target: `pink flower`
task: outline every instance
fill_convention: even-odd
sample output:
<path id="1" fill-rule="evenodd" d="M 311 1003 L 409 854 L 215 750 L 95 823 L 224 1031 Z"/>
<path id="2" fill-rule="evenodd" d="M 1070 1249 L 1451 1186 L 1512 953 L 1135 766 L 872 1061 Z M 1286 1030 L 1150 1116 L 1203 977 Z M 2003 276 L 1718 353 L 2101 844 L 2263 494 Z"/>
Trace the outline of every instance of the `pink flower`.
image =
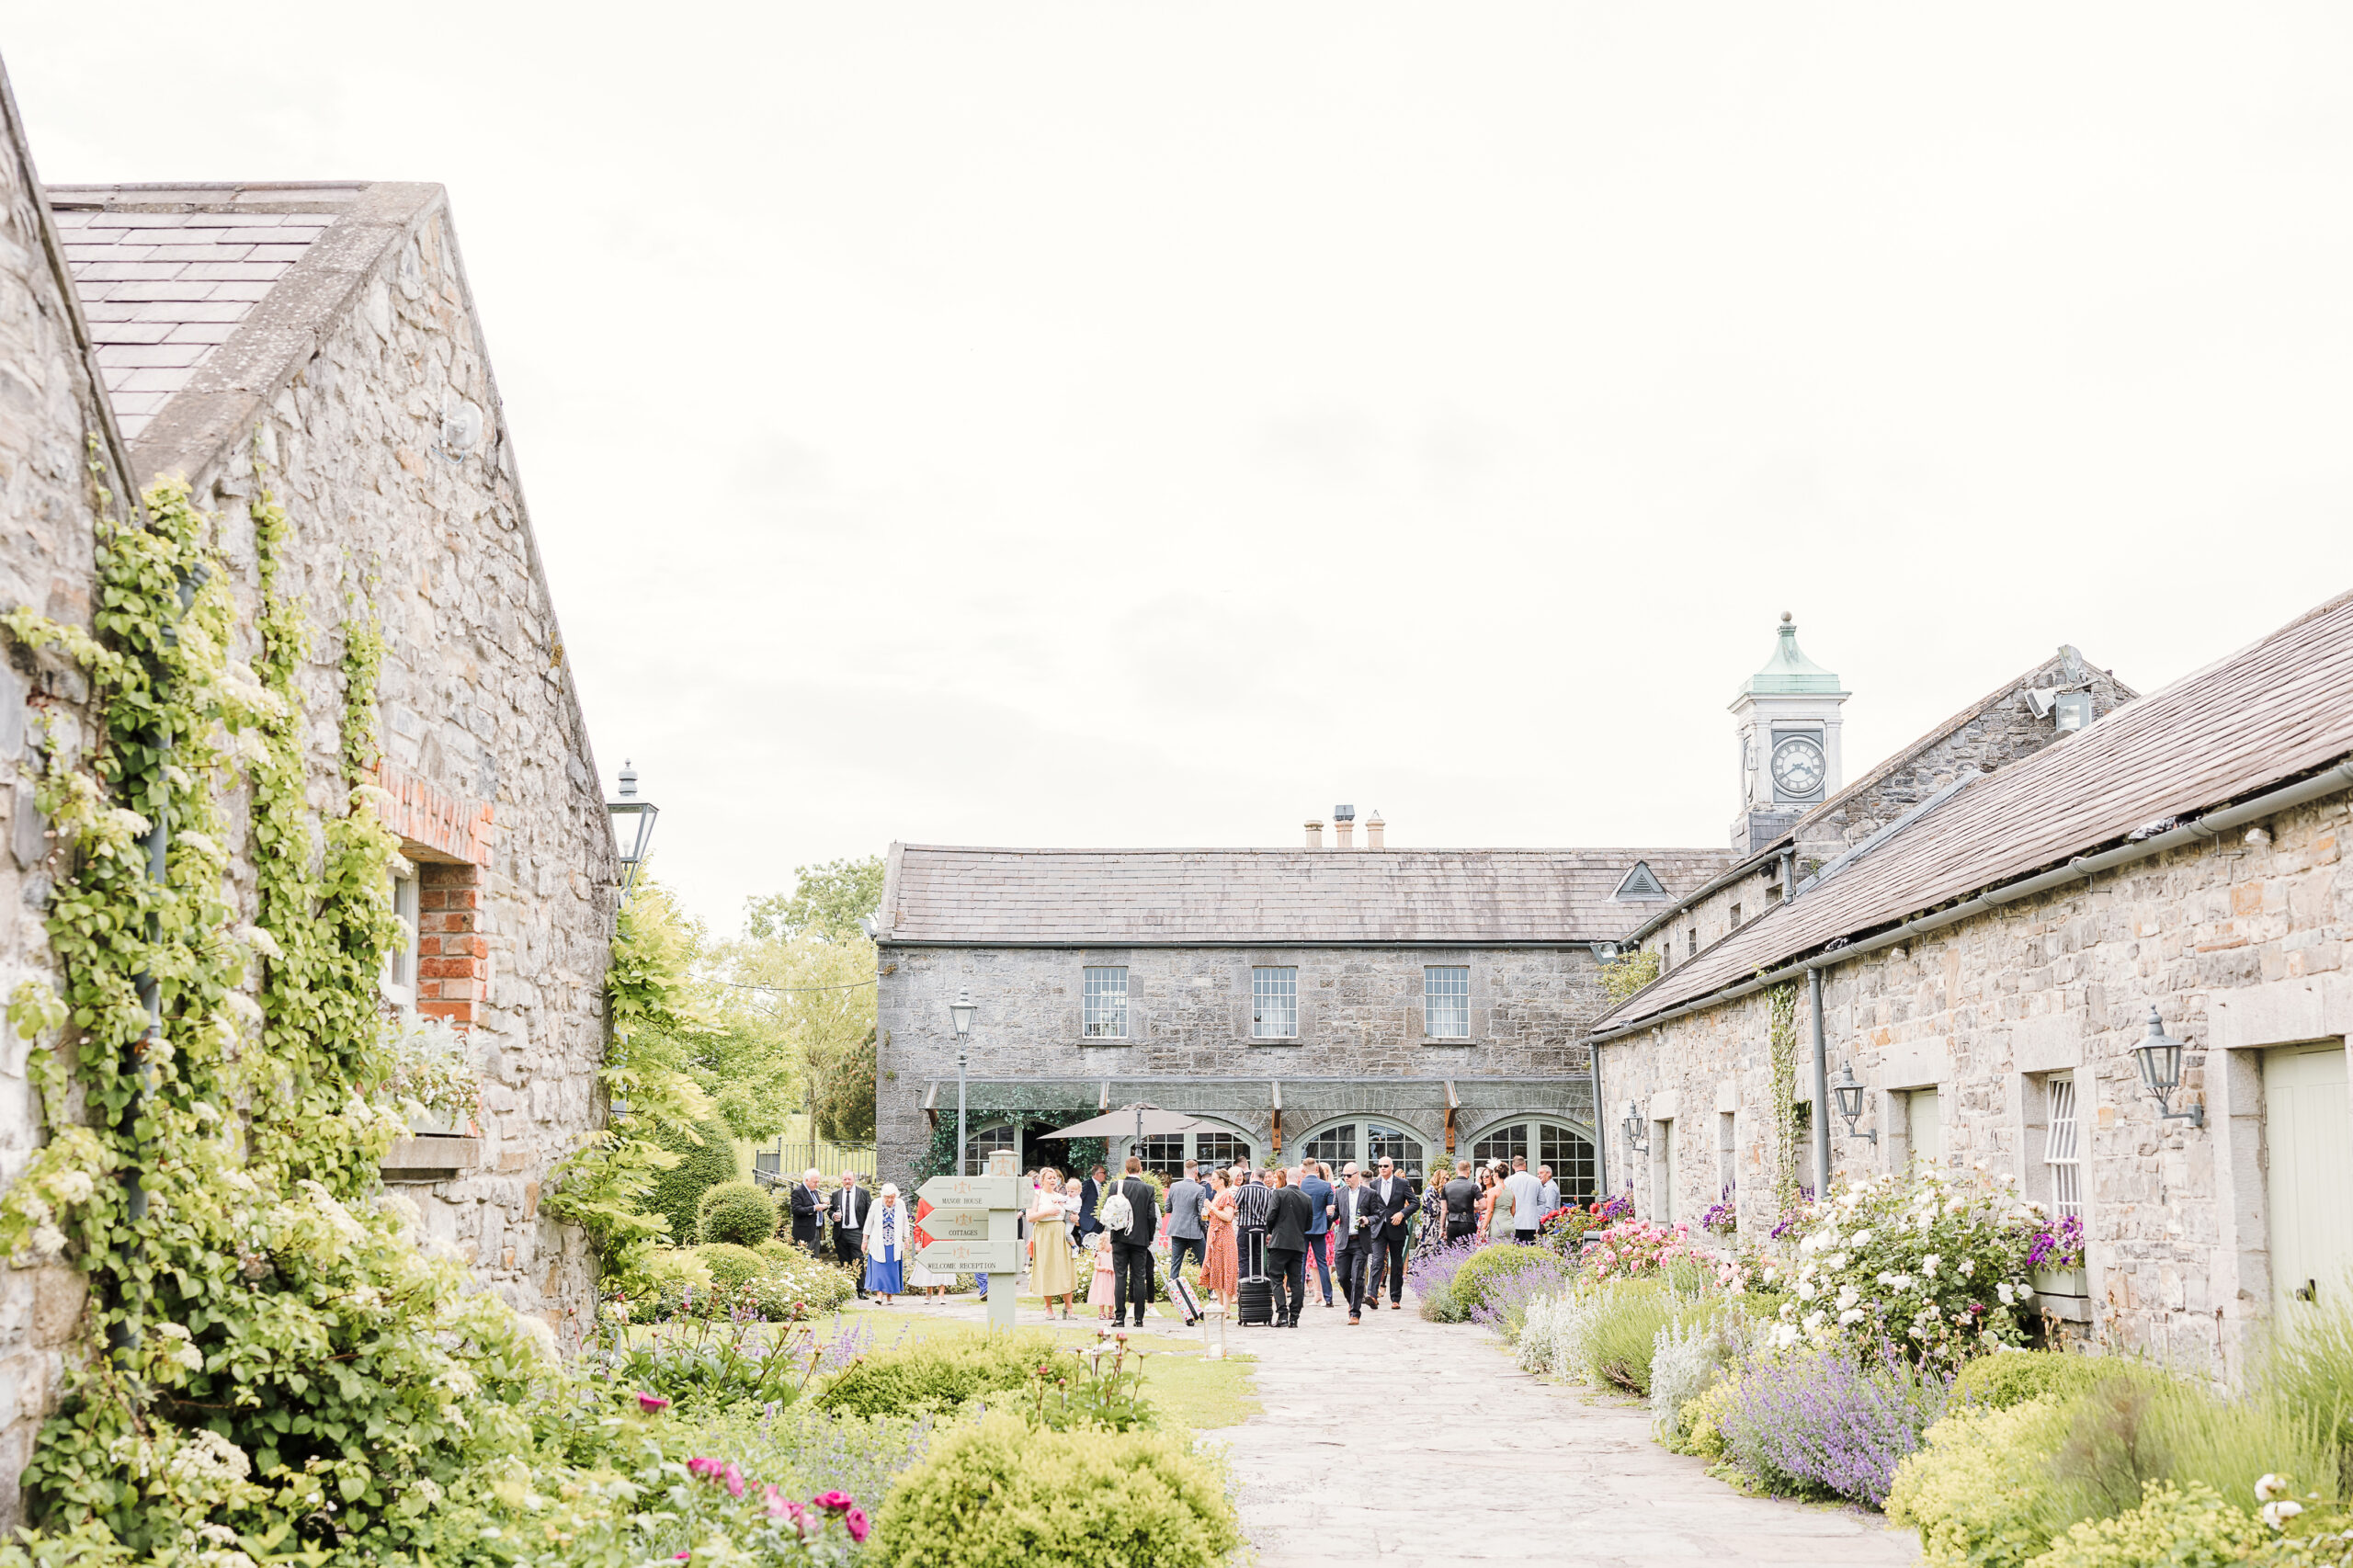
<path id="1" fill-rule="evenodd" d="M 688 1459 L 685 1466 L 689 1474 L 699 1479 L 716 1480 L 722 1476 L 727 1467 L 722 1461 L 715 1458 L 699 1456 Z"/>
<path id="2" fill-rule="evenodd" d="M 642 1411 L 650 1414 L 658 1412 L 668 1407 L 672 1403 L 669 1399 L 646 1392 L 640 1391 L 635 1396 Z"/>
<path id="3" fill-rule="evenodd" d="M 843 1513 L 854 1506 L 854 1497 L 836 1489 L 820 1494 L 811 1500 L 812 1506 L 830 1513 Z"/>
<path id="4" fill-rule="evenodd" d="M 863 1510 L 852 1506 L 847 1512 L 845 1520 L 847 1530 L 854 1543 L 864 1543 L 870 1529 L 868 1517 Z"/>
<path id="5" fill-rule="evenodd" d="M 745 1478 L 736 1464 L 730 1462 L 726 1466 L 722 1479 L 731 1496 L 739 1499 L 743 1497 L 746 1489 Z"/>

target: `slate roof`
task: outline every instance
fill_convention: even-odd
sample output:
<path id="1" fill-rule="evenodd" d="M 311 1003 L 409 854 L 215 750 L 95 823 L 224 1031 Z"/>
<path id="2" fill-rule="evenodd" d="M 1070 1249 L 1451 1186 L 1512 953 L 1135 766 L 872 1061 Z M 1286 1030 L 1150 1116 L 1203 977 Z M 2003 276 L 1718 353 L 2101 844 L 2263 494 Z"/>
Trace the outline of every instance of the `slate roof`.
<path id="1" fill-rule="evenodd" d="M 1991 886 L 2052 867 L 2156 823 L 2208 810 L 2290 780 L 2353 754 L 2353 593 L 2325 604 L 2239 653 L 2101 718 L 2091 728 L 1982 778 L 1836 879 L 1743 926 L 1621 1005 L 1599 1027 L 1639 1022 L 1820 949 L 1836 938 L 1861 936 Z"/>
<path id="2" fill-rule="evenodd" d="M 190 383 L 201 363 L 338 219 L 339 212 L 364 190 L 362 184 L 283 184 L 59 186 L 48 187 L 53 216 L 96 344 L 96 357 L 124 436 L 135 440 L 171 396 Z"/>
<path id="3" fill-rule="evenodd" d="M 889 859 L 880 937 L 886 941 L 953 945 L 1088 946 L 1489 945 L 1616 940 L 1655 904 L 1616 901 L 1611 896 L 1638 858 L 1674 893 L 1698 886 L 1733 862 L 1730 849 L 1030 849 L 893 845 Z"/>

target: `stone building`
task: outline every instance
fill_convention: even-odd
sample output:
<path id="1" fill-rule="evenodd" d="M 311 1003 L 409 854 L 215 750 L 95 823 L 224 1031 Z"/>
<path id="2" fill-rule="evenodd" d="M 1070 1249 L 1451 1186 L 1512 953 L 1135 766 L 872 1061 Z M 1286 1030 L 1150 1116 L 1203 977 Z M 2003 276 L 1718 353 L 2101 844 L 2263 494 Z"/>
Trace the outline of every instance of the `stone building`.
<path id="1" fill-rule="evenodd" d="M 964 1049 L 972 1152 L 1011 1145 L 1029 1163 L 1067 1161 L 1072 1153 L 1039 1134 L 1138 1098 L 1192 1115 L 1214 1130 L 1150 1142 L 1142 1152 L 1155 1167 L 1173 1170 L 1182 1159 L 1394 1158 L 1415 1176 L 1438 1155 L 1524 1153 L 1553 1165 L 1572 1191 L 1591 1188 L 1593 1081 L 1583 1032 L 1604 1006 L 1595 950 L 1621 934 L 1643 905 L 1622 896 L 1637 867 L 1667 893 L 1697 887 L 1731 861 L 1725 850 L 1449 850 L 1386 848 L 1376 817 L 1360 849 L 1343 807 L 1339 845 L 1287 850 L 1057 850 L 892 846 L 879 916 L 878 1154 L 885 1176 L 952 1159 L 959 1049 L 948 1006 L 966 993 L 978 1009 Z"/>
<path id="2" fill-rule="evenodd" d="M 1871 851 L 1727 932 L 1613 1012 L 1596 1030 L 1606 1100 L 1627 1113 L 1610 1151 L 1609 1181 L 1654 1218 L 1689 1219 L 1731 1188 L 1745 1229 L 1771 1223 L 1778 1111 L 1768 999 L 1779 986 L 1797 986 L 1797 1091 L 1821 1118 L 1812 1040 L 1830 1086 L 1853 1079 L 1859 1115 L 1826 1117 L 1833 1175 L 1900 1168 L 1915 1158 L 2018 1178 L 2026 1192 L 2081 1219 L 2090 1244 L 2083 1280 L 2046 1281 L 2043 1310 L 2106 1344 L 2226 1371 L 2256 1321 L 2351 1287 L 2353 1179 L 2345 1036 L 2353 1028 L 2353 987 L 2342 966 L 2353 884 L 2338 873 L 2353 791 L 2353 603 L 2348 596 L 2152 696 L 2096 712 L 2095 721 L 1992 774 L 1957 777 L 1933 811 L 1906 814 L 1867 840 Z M 2167 1041 L 2181 1041 L 2177 1080 L 2162 1101 L 2144 1086 L 2143 1064 L 2169 1076 Z"/>
<path id="3" fill-rule="evenodd" d="M 313 648 L 297 683 L 312 724 L 309 762 L 313 808 L 341 801 L 336 741 L 343 627 L 356 606 L 379 620 L 386 645 L 378 693 L 388 820 L 415 869 L 394 891 L 412 943 L 384 979 L 385 1007 L 443 1019 L 462 1032 L 483 1086 L 475 1119 L 397 1148 L 385 1174 L 418 1198 L 429 1228 L 516 1307 L 551 1319 L 590 1301 L 594 1273 L 583 1233 L 538 1211 L 550 1166 L 601 1119 L 596 1074 L 604 1049 L 603 982 L 619 875 L 607 812 L 442 188 L 381 183 L 40 187 L 11 103 L 0 165 L 0 601 L 87 628 L 94 584 L 92 453 L 116 505 L 158 476 L 181 475 L 216 522 L 252 657 L 257 457 L 295 531 L 278 582 L 307 610 Z M 89 731 L 88 687 L 72 663 L 9 642 L 0 662 L 0 805 L 9 853 L 0 858 L 0 993 L 53 973 L 42 912 L 56 867 L 35 800 L 27 714 L 38 709 L 70 749 Z M 81 1311 L 78 1276 L 55 1266 L 0 1268 L 0 1475 L 16 1476 Z M 14 1033 L 0 1062 L 0 1182 L 15 1177 L 43 1134 Z M 234 896 L 249 913 L 254 891 L 245 798 L 226 799 Z"/>

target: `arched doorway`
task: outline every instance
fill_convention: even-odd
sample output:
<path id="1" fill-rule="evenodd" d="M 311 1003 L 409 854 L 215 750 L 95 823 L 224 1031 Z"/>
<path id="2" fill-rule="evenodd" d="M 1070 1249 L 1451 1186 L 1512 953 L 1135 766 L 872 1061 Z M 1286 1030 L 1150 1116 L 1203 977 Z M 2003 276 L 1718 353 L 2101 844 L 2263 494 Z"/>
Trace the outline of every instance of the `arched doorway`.
<path id="1" fill-rule="evenodd" d="M 1595 1165 L 1592 1142 L 1586 1133 L 1567 1122 L 1540 1116 L 1511 1117 L 1483 1129 L 1470 1146 L 1470 1157 L 1478 1165 L 1498 1160 L 1508 1166 L 1515 1157 L 1526 1157 L 1531 1173 L 1549 1165 L 1559 1185 L 1563 1203 L 1587 1203 L 1595 1197 Z"/>
<path id="2" fill-rule="evenodd" d="M 1380 1158 L 1392 1158 L 1400 1175 L 1419 1183 L 1428 1156 L 1421 1134 L 1399 1122 L 1369 1116 L 1328 1122 L 1311 1131 L 1300 1146 L 1302 1156 L 1331 1164 L 1336 1178 L 1347 1162 L 1354 1161 L 1368 1176 Z"/>

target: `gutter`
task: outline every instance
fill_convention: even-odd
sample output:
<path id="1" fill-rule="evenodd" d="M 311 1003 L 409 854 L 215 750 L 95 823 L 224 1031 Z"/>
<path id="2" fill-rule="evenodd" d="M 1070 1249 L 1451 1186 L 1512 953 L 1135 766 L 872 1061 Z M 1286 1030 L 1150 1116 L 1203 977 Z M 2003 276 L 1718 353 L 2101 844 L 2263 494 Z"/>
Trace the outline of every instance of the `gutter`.
<path id="1" fill-rule="evenodd" d="M 2326 795 L 2353 787 L 2353 761 L 2346 761 L 2305 779 L 2212 812 L 2167 832 L 2094 855 L 2075 857 L 2059 868 L 1988 889 L 1958 904 L 1915 917 L 1878 935 L 1787 965 L 1652 1016 L 1596 1032 L 1587 1038 L 1597 1046 L 1685 1017 L 1949 926 L 1978 914 L 2177 848 L 2217 838 L 2230 831 Z"/>

